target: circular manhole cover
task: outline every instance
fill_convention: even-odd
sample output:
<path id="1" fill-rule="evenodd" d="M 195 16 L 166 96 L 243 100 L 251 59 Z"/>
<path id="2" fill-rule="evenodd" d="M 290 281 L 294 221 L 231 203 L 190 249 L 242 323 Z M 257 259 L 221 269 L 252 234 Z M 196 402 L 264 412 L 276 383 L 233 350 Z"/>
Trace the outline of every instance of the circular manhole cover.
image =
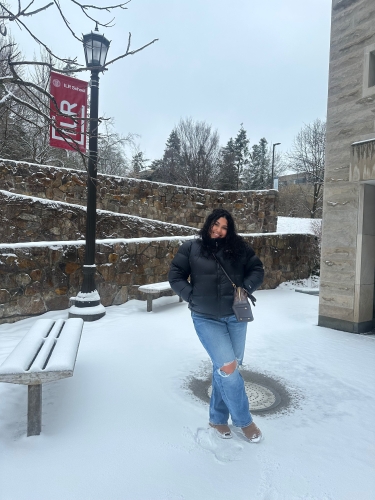
<path id="1" fill-rule="evenodd" d="M 265 410 L 269 409 L 274 406 L 278 403 L 276 395 L 269 389 L 261 385 L 251 382 L 245 381 L 245 390 L 249 400 L 251 410 Z M 212 386 L 210 385 L 207 391 L 210 398 L 212 391 Z"/>

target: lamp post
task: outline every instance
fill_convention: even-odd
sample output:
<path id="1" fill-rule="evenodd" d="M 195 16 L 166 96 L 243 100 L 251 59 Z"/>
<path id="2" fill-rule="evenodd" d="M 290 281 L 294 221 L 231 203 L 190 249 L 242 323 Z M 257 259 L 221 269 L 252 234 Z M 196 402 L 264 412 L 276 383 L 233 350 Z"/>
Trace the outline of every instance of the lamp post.
<path id="1" fill-rule="evenodd" d="M 274 168 L 275 152 L 275 148 L 276 146 L 282 144 L 280 143 L 277 143 L 273 144 L 272 162 L 272 166 L 271 181 L 271 189 L 273 189 L 274 185 Z"/>
<path id="2" fill-rule="evenodd" d="M 91 71 L 90 89 L 91 87 L 90 108 L 89 133 L 89 157 L 88 164 L 87 197 L 86 237 L 85 258 L 83 268 L 83 283 L 80 291 L 75 299 L 74 304 L 69 311 L 69 317 L 80 317 L 87 321 L 94 321 L 101 318 L 105 315 L 105 308 L 100 302 L 100 297 L 96 289 L 95 280 L 96 267 L 95 262 L 96 218 L 96 194 L 97 178 L 98 122 L 99 82 L 99 72 L 103 70 L 110 43 L 104 36 L 99 34 L 97 24 L 95 31 L 83 36 L 83 42 L 85 54 L 86 65 Z"/>

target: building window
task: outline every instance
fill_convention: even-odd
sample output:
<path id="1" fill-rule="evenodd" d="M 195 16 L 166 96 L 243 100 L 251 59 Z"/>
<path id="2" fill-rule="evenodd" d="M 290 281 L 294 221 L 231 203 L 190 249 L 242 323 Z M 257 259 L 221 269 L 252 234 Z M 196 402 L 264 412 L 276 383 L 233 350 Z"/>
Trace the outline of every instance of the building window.
<path id="1" fill-rule="evenodd" d="M 375 43 L 374 43 L 364 48 L 363 80 L 362 93 L 362 97 L 373 96 L 375 93 Z"/>
<path id="2" fill-rule="evenodd" d="M 368 83 L 368 87 L 372 87 L 375 86 L 375 51 L 371 51 L 369 55 L 369 68 Z"/>

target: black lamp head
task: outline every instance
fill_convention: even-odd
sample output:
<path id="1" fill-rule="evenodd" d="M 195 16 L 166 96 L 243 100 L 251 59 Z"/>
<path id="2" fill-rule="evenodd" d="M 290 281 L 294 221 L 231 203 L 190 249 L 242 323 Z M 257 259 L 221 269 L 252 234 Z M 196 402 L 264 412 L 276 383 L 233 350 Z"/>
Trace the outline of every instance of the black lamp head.
<path id="1" fill-rule="evenodd" d="M 110 43 L 110 41 L 106 39 L 104 35 L 99 34 L 98 30 L 98 26 L 96 24 L 95 32 L 92 32 L 83 36 L 83 42 L 85 54 L 86 64 L 87 68 L 98 67 L 103 67 L 105 64 L 108 51 Z"/>

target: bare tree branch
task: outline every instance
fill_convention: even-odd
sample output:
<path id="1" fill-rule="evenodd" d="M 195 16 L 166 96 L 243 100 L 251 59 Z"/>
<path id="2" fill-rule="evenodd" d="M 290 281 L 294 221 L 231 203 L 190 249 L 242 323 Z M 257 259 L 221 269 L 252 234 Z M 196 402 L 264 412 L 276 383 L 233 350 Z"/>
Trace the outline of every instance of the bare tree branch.
<path id="1" fill-rule="evenodd" d="M 20 19 L 17 19 L 17 22 L 22 25 L 25 29 L 36 42 L 40 45 L 52 56 L 57 59 L 65 63 L 67 63 L 69 59 L 63 58 L 61 58 L 52 52 L 52 50 L 35 35 L 32 32 Z"/>
<path id="2" fill-rule="evenodd" d="M 129 51 L 131 37 L 131 33 L 129 33 L 129 35 L 127 51 L 123 54 L 113 59 L 105 64 L 104 67 L 105 68 L 118 60 L 128 56 L 133 55 L 143 50 L 154 43 L 160 39 L 155 39 L 143 46 L 133 51 Z"/>
<path id="3" fill-rule="evenodd" d="M 63 13 L 62 9 L 61 8 L 60 3 L 58 0 L 54 0 L 56 1 L 54 2 L 57 8 L 64 23 L 71 33 L 73 37 L 77 39 L 78 41 L 82 42 L 82 38 L 79 38 L 74 32 L 70 26 L 70 24 L 69 22 Z"/>
<path id="4" fill-rule="evenodd" d="M 102 7 L 86 4 L 79 4 L 81 3 L 75 0 L 72 0 L 73 3 L 75 3 L 85 9 L 90 8 L 98 10 L 104 10 L 109 11 L 117 8 L 126 9 L 128 8 L 124 6 L 131 2 L 131 0 L 129 0 L 126 2 L 112 6 L 108 6 Z"/>
<path id="5" fill-rule="evenodd" d="M 44 62 L 24 61 L 11 62 L 10 64 L 13 66 L 18 65 L 20 66 L 25 65 L 35 65 L 48 66 L 52 71 L 56 71 L 60 73 L 77 73 L 85 71 L 97 70 L 102 71 L 106 70 L 108 65 L 112 64 L 117 61 L 130 55 L 133 55 L 143 50 L 154 43 L 160 39 L 155 39 L 141 47 L 133 51 L 129 51 L 130 44 L 131 40 L 131 33 L 129 33 L 128 44 L 126 52 L 108 62 L 103 66 L 91 67 L 89 68 L 85 67 L 70 69 L 72 68 L 66 70 L 54 67 L 52 64 Z M 69 62 L 76 64 L 76 60 L 69 60 Z M 49 52 L 53 57 L 53 54 Z M 64 60 L 65 63 L 68 60 Z"/>
<path id="6" fill-rule="evenodd" d="M 307 182 L 312 188 L 313 195 L 312 196 L 311 217 L 314 218 L 319 207 L 323 189 L 325 162 L 325 147 L 326 123 L 320 119 L 316 119 L 313 123 L 304 125 L 294 140 L 292 150 L 288 155 L 289 161 L 289 168 L 295 171 L 306 175 Z"/>
<path id="7" fill-rule="evenodd" d="M 117 9 L 119 8 L 124 10 L 128 8 L 124 6 L 131 2 L 131 0 L 115 5 L 111 6 L 106 6 L 102 7 L 86 4 L 82 4 L 76 0 L 71 0 L 74 4 L 78 5 L 82 10 L 90 9 L 101 10 L 105 10 L 109 12 L 112 10 Z"/>
<path id="8" fill-rule="evenodd" d="M 0 6 L 1 6 L 4 12 L 5 11 L 9 14 L 5 15 L 0 15 L 0 19 L 5 19 L 10 21 L 14 21 L 18 20 L 19 17 L 26 17 L 34 15 L 49 8 L 50 7 L 54 4 L 54 2 L 50 2 L 50 3 L 34 11 L 28 13 L 26 12 L 29 7 L 34 3 L 34 0 L 32 0 L 26 8 L 22 9 L 21 8 L 21 3 L 22 2 L 18 1 L 18 5 L 19 5 L 17 14 L 13 14 L 10 10 L 6 8 L 5 4 L 2 2 L 0 2 Z"/>

